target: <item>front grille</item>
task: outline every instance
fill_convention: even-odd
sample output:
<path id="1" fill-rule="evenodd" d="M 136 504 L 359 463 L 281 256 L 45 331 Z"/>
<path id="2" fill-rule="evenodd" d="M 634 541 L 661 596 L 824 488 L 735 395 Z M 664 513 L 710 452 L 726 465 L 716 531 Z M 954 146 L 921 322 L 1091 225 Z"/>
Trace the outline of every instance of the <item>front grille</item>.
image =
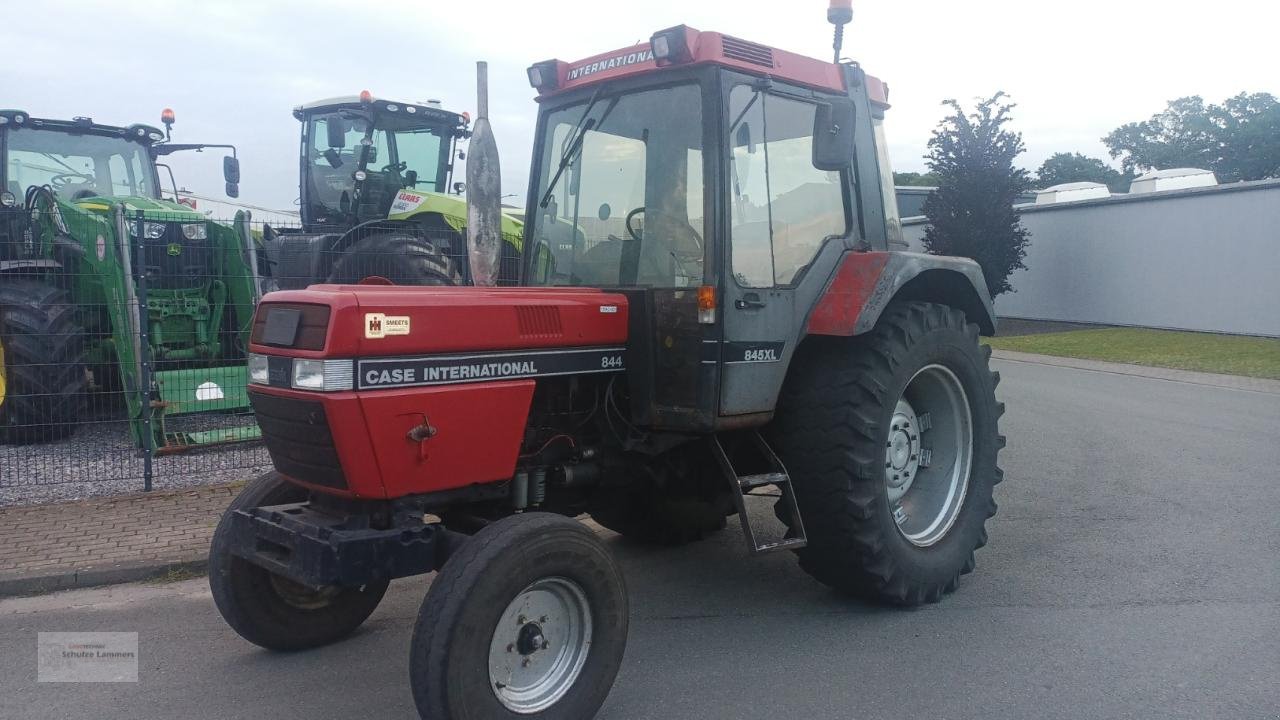
<path id="1" fill-rule="evenodd" d="M 148 287 L 152 289 L 185 289 L 201 287 L 216 275 L 213 262 L 214 256 L 210 239 L 190 240 L 183 235 L 180 223 L 166 222 L 163 236 L 157 239 L 147 238 L 144 244 L 144 258 Z"/>
<path id="2" fill-rule="evenodd" d="M 727 57 L 770 68 L 774 67 L 773 53 L 771 48 L 744 40 L 727 36 L 722 36 L 722 53 Z"/>
<path id="3" fill-rule="evenodd" d="M 265 443 L 274 465 L 279 472 L 301 481 L 334 488 L 347 488 L 347 482 L 338 457 L 323 405 L 319 402 L 279 397 L 249 390 L 249 396 Z"/>

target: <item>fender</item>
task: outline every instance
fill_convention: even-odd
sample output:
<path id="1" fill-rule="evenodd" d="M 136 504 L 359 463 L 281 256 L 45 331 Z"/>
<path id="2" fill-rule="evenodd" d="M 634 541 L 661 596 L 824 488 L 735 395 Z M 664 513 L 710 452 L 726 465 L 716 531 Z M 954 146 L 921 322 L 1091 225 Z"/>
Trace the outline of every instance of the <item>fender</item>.
<path id="1" fill-rule="evenodd" d="M 871 331 L 887 304 L 896 299 L 917 300 L 943 303 L 959 308 L 978 326 L 983 335 L 994 335 L 996 328 L 995 313 L 980 266 L 970 259 L 894 251 L 854 252 L 844 254 L 806 321 L 806 333 L 814 335 L 853 336 Z"/>

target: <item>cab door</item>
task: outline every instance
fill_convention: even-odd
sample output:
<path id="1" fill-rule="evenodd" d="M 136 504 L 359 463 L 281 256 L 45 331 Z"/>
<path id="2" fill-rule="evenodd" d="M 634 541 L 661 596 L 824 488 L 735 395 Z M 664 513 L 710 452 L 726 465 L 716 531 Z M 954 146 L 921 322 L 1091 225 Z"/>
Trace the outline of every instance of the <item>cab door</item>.
<path id="1" fill-rule="evenodd" d="M 710 344 L 722 367 L 719 415 L 728 416 L 771 412 L 805 322 L 807 308 L 812 307 L 842 252 L 850 245 L 850 214 L 845 172 L 819 170 L 812 163 L 814 122 L 821 98 L 815 93 L 743 78 L 727 87 L 728 144 L 727 191 L 727 242 L 723 243 L 723 338 Z"/>

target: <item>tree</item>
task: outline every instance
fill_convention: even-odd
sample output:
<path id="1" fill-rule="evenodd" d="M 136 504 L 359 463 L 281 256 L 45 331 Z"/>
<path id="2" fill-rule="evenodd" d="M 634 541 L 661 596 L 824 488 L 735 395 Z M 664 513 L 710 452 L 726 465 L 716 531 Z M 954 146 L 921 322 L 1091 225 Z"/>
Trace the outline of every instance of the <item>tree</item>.
<path id="1" fill-rule="evenodd" d="M 1056 153 L 1045 161 L 1037 172 L 1037 187 L 1041 189 L 1064 183 L 1087 181 L 1106 184 L 1112 192 L 1126 192 L 1133 176 L 1119 172 L 1101 160 L 1078 153 Z"/>
<path id="2" fill-rule="evenodd" d="M 1241 94 L 1216 105 L 1206 105 L 1200 96 L 1189 96 L 1170 101 L 1166 109 L 1145 121 L 1125 124 L 1102 139 L 1113 158 L 1123 157 L 1122 164 L 1126 171 L 1192 167 L 1212 170 L 1224 182 L 1280 177 L 1280 101 L 1268 93 Z"/>
<path id="3" fill-rule="evenodd" d="M 928 168 L 940 178 L 939 189 L 926 199 L 924 211 L 930 222 L 922 243 L 933 254 L 956 255 L 972 258 L 981 266 L 991 297 L 1013 290 L 1007 280 L 1013 269 L 1022 268 L 1029 236 L 1013 207 L 1019 196 L 1029 190 L 1030 183 L 1027 171 L 1013 166 L 1013 160 L 1025 150 L 1021 134 L 1006 129 L 1013 107 L 1002 91 L 981 102 L 969 114 L 954 99 L 943 102 L 954 111 L 940 122 L 929 142 Z"/>
<path id="4" fill-rule="evenodd" d="M 894 186 L 936 187 L 939 183 L 939 177 L 933 173 L 903 172 L 893 172 Z"/>

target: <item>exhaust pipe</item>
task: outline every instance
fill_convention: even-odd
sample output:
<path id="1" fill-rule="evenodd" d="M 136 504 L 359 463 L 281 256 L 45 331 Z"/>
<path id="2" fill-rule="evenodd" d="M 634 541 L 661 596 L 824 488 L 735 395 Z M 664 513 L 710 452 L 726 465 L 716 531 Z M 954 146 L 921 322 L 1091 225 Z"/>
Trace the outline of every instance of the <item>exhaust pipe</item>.
<path id="1" fill-rule="evenodd" d="M 481 60 L 477 65 L 477 114 L 469 144 L 466 169 L 468 254 L 473 284 L 479 286 L 495 286 L 497 281 L 501 254 L 501 200 L 500 167 L 497 147 L 488 117 L 487 63 Z"/>

